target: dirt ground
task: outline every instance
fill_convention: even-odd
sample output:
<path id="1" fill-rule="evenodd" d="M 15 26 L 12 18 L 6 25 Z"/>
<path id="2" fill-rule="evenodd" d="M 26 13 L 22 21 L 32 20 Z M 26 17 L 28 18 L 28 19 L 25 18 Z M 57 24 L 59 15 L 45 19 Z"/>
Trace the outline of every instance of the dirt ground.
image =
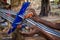
<path id="1" fill-rule="evenodd" d="M 26 39 L 24 40 L 47 40 L 45 38 L 38 36 L 40 37 L 26 37 Z"/>

